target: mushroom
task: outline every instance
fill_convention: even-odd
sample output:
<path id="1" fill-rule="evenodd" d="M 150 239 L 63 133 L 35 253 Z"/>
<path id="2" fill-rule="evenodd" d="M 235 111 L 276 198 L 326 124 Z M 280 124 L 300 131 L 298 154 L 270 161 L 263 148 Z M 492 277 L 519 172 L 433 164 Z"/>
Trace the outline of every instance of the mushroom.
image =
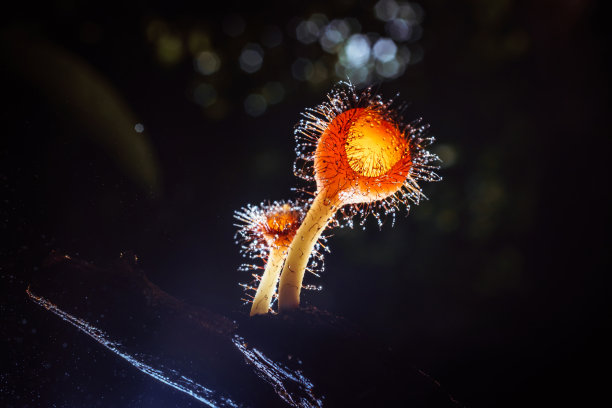
<path id="1" fill-rule="evenodd" d="M 258 206 L 250 205 L 234 213 L 234 217 L 242 223 L 235 225 L 239 228 L 236 234 L 238 241 L 241 245 L 241 250 L 244 254 L 253 258 L 261 258 L 266 260 L 263 275 L 254 275 L 258 283 L 257 288 L 251 285 L 242 285 L 247 289 L 256 290 L 252 303 L 250 315 L 265 314 L 269 312 L 276 295 L 278 278 L 290 244 L 304 216 L 305 200 L 284 201 L 269 203 L 262 203 Z M 316 268 L 322 260 L 322 255 L 317 251 L 310 269 Z M 254 265 L 243 265 L 243 269 L 256 269 L 262 268 Z"/>
<path id="2" fill-rule="evenodd" d="M 386 101 L 370 87 L 358 93 L 352 84 L 341 82 L 327 96 L 327 101 L 305 112 L 295 131 L 297 145 L 296 152 L 298 157 L 294 169 L 297 175 L 309 181 L 316 181 L 317 190 L 311 205 L 289 246 L 279 285 L 279 311 L 298 308 L 305 268 L 318 239 L 339 210 L 351 222 L 353 215 L 365 215 L 372 213 L 382 226 L 381 215 L 394 213 L 403 205 L 409 206 L 410 201 L 417 204 L 424 196 L 417 182 L 421 180 L 436 181 L 441 179 L 434 171 L 439 168 L 429 164 L 439 158 L 423 148 L 434 141 L 424 136 L 427 127 L 418 120 L 409 124 L 402 124 L 399 112 L 404 108 L 395 106 L 393 99 Z"/>

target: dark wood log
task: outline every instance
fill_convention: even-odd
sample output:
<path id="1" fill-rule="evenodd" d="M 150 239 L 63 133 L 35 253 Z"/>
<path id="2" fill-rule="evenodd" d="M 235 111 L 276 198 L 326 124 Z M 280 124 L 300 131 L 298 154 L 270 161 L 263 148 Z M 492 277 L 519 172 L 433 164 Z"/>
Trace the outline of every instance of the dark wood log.
<path id="1" fill-rule="evenodd" d="M 388 406 L 396 404 L 415 406 L 456 406 L 455 402 L 433 380 L 406 363 L 404 354 L 391 352 L 381 343 L 364 334 L 344 319 L 329 312 L 310 307 L 283 314 L 249 317 L 246 312 L 230 318 L 200 307 L 190 305 L 169 295 L 149 280 L 130 254 L 123 255 L 116 265 L 104 269 L 78 259 L 53 253 L 29 289 L 32 300 L 47 308 L 46 301 L 56 305 L 59 310 L 84 321 L 116 343 L 121 352 L 161 372 L 167 383 L 190 389 L 212 405 L 269 407 L 280 406 L 308 407 L 313 406 Z M 69 317 L 59 315 L 74 326 Z"/>

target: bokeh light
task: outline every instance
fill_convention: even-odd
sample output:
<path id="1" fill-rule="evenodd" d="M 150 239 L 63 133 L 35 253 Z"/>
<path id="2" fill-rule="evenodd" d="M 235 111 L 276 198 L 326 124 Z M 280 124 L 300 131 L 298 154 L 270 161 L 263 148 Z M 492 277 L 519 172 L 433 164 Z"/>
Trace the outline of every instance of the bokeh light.
<path id="1" fill-rule="evenodd" d="M 261 67 L 263 63 L 263 57 L 264 55 L 262 47 L 257 44 L 253 43 L 248 43 L 243 49 L 240 55 L 239 62 L 242 70 L 248 73 L 253 73 L 258 71 Z"/>
<path id="2" fill-rule="evenodd" d="M 244 108 L 246 113 L 251 116 L 256 117 L 262 115 L 266 111 L 267 107 L 267 103 L 265 98 L 260 94 L 249 94 L 246 98 L 244 102 Z"/>
<path id="3" fill-rule="evenodd" d="M 166 67 L 176 66 L 182 62 L 186 54 L 190 55 L 194 70 L 199 75 L 214 78 L 214 87 L 203 86 L 197 78 L 192 83 L 200 84 L 190 88 L 195 103 L 206 108 L 205 115 L 210 116 L 212 107 L 222 106 L 217 94 L 240 93 L 242 102 L 252 95 L 260 95 L 266 103 L 264 109 L 260 99 L 249 98 L 248 111 L 253 117 L 265 113 L 268 107 L 304 86 L 321 91 L 335 81 L 348 80 L 361 87 L 373 81 L 393 80 L 402 76 L 410 66 L 423 60 L 423 50 L 418 43 L 422 33 L 423 10 L 417 3 L 392 0 L 380 0 L 356 16 L 318 12 L 295 16 L 285 25 L 264 21 L 260 24 L 248 24 L 245 17 L 235 13 L 226 15 L 219 21 L 224 40 L 213 37 L 210 27 L 194 24 L 185 32 L 178 31 L 176 22 L 153 19 L 146 24 L 146 35 L 155 48 L 157 60 Z M 241 90 L 230 90 L 237 82 L 228 78 L 236 64 L 247 82 Z M 225 109 L 218 109 L 216 117 L 228 112 L 230 102 L 225 99 Z M 283 72 L 283 76 L 270 77 L 271 72 Z M 265 60 L 273 68 L 263 70 Z"/>
<path id="4" fill-rule="evenodd" d="M 351 31 L 349 24 L 344 20 L 340 20 L 336 19 L 331 21 L 323 30 L 323 32 L 319 40 L 320 44 L 324 51 L 331 53 L 337 53 L 339 50 L 341 45 L 348 37 Z"/>
<path id="5" fill-rule="evenodd" d="M 397 3 L 393 0 L 381 0 L 376 3 L 375 8 L 375 14 L 377 18 L 383 21 L 389 21 L 395 18 L 399 11 L 399 7 Z"/>
<path id="6" fill-rule="evenodd" d="M 319 33 L 319 27 L 313 22 L 309 20 L 306 20 L 299 23 L 296 29 L 296 36 L 299 41 L 304 44 L 309 44 L 317 41 Z"/>
<path id="7" fill-rule="evenodd" d="M 262 94 L 267 102 L 267 103 L 271 105 L 279 103 L 282 101 L 285 95 L 285 90 L 283 86 L 280 82 L 272 81 L 265 84 L 262 90 Z"/>
<path id="8" fill-rule="evenodd" d="M 195 67 L 197 71 L 204 75 L 209 75 L 214 73 L 219 70 L 221 64 L 221 60 L 215 52 L 209 51 L 201 51 L 197 56 L 194 61 L 195 61 Z"/>
<path id="9" fill-rule="evenodd" d="M 385 38 L 380 38 L 375 44 L 373 48 L 373 52 L 374 56 L 378 61 L 383 62 L 388 62 L 394 59 L 396 55 L 397 51 L 397 47 L 395 43 L 391 39 Z"/>
<path id="10" fill-rule="evenodd" d="M 342 65 L 348 68 L 355 68 L 363 66 L 370 59 L 371 47 L 368 37 L 362 34 L 353 34 L 348 40 L 340 56 L 340 61 Z"/>
<path id="11" fill-rule="evenodd" d="M 308 59 L 304 58 L 299 58 L 292 63 L 291 71 L 293 76 L 296 80 L 301 81 L 306 81 L 310 79 L 313 73 L 313 66 L 312 62 Z"/>

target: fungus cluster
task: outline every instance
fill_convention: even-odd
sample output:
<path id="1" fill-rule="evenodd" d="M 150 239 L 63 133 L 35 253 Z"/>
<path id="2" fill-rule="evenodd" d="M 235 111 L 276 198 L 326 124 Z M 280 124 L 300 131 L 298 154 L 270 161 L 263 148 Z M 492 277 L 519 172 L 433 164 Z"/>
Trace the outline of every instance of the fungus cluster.
<path id="1" fill-rule="evenodd" d="M 299 307 L 303 278 L 310 260 L 320 256 L 317 247 L 322 235 L 332 221 L 344 221 L 351 225 L 356 215 L 363 221 L 368 214 L 372 214 L 382 226 L 382 216 L 393 216 L 402 207 L 408 208 L 411 202 L 417 204 L 424 196 L 418 182 L 441 180 L 434 170 L 439 168 L 431 163 L 440 160 L 425 149 L 434 140 L 424 136 L 428 127 L 419 120 L 403 124 L 401 116 L 404 107 L 373 92 L 371 87 L 357 92 L 353 85 L 341 82 L 327 96 L 327 100 L 314 108 L 307 109 L 295 129 L 297 157 L 294 168 L 295 175 L 317 185 L 313 200 L 301 201 L 295 209 L 296 216 L 287 232 L 282 232 L 282 246 L 276 241 L 265 242 L 270 249 L 267 264 L 259 286 L 265 285 L 263 303 L 270 300 L 271 293 L 275 293 L 278 279 L 278 304 L 281 311 Z M 259 306 L 258 289 L 251 314 L 266 313 L 270 306 Z M 255 243 L 259 238 L 249 232 L 243 227 L 240 234 L 246 241 Z M 247 214 L 244 210 L 236 215 L 247 225 Z M 270 263 L 271 277 L 265 281 Z"/>

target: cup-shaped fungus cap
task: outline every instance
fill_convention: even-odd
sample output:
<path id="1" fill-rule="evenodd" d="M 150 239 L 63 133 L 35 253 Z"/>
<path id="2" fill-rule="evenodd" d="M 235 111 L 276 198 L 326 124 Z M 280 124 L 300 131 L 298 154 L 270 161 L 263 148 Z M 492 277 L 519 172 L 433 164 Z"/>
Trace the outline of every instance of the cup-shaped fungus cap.
<path id="1" fill-rule="evenodd" d="M 303 217 L 303 212 L 302 208 L 297 209 L 288 203 L 286 203 L 268 210 L 266 214 L 266 222 L 262 229 L 262 233 L 269 246 L 285 247 L 289 246 L 298 228 Z"/>
<path id="2" fill-rule="evenodd" d="M 317 185 L 317 193 L 323 192 L 331 198 L 335 198 L 340 206 L 348 204 L 379 204 L 387 212 L 394 212 L 399 203 L 419 202 L 423 195 L 417 180 L 437 181 L 441 178 L 433 172 L 439 167 L 429 164 L 439 159 L 424 148 L 434 140 L 423 136 L 428 126 L 417 121 L 407 124 L 402 122 L 400 114 L 404 107 L 396 105 L 393 100 L 385 100 L 370 88 L 357 92 L 353 85 L 341 82 L 327 95 L 327 101 L 305 112 L 295 131 L 297 143 L 296 175 L 310 181 L 315 180 Z"/>
<path id="3" fill-rule="evenodd" d="M 250 205 L 235 212 L 234 217 L 242 223 L 235 226 L 239 227 L 236 236 L 241 247 L 244 253 L 249 254 L 260 254 L 267 251 L 271 248 L 283 248 L 289 246 L 305 214 L 303 206 L 301 202 L 286 201 L 277 201 L 270 203 L 262 203 L 258 206 Z"/>
<path id="4" fill-rule="evenodd" d="M 343 204 L 368 203 L 381 200 L 398 191 L 403 185 L 412 166 L 410 143 L 400 130 L 395 122 L 385 117 L 384 113 L 373 107 L 349 109 L 335 117 L 321 135 L 316 149 L 314 161 L 315 176 L 318 191 L 326 189 L 331 193 L 338 193 Z"/>
<path id="5" fill-rule="evenodd" d="M 240 284 L 246 291 L 243 300 L 247 303 L 252 303 L 251 315 L 269 313 L 276 298 L 277 281 L 290 245 L 303 221 L 308 201 L 304 200 L 284 201 L 269 203 L 262 203 L 258 206 L 250 205 L 235 212 L 234 217 L 242 223 L 235 225 L 239 228 L 236 234 L 237 243 L 241 245 L 241 252 L 248 257 L 264 259 L 264 265 L 254 265 L 244 264 L 238 269 L 245 271 L 257 271 L 251 275 L 255 278 L 251 283 Z M 317 276 L 319 271 L 323 270 L 323 255 L 318 248 L 329 249 L 323 244 L 325 237 L 320 237 L 314 249 L 313 255 L 310 259 L 308 271 Z M 320 289 L 313 285 L 306 285 L 305 289 Z"/>

